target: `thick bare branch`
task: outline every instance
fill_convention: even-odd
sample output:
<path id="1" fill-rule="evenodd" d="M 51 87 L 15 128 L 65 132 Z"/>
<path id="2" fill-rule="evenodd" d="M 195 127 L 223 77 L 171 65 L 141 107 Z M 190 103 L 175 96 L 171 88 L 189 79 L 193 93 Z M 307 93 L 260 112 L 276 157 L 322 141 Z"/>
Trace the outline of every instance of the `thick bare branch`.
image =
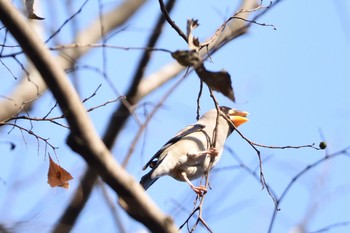
<path id="1" fill-rule="evenodd" d="M 143 76 L 145 68 L 148 63 L 152 51 L 146 50 L 143 55 L 140 61 L 130 85 L 130 87 L 126 95 L 128 102 L 124 101 L 124 104 L 120 105 L 114 112 L 106 128 L 106 132 L 104 133 L 103 140 L 106 146 L 111 149 L 113 147 L 115 139 L 119 133 L 126 121 L 130 117 L 130 112 L 128 106 L 136 104 L 134 96 L 137 94 L 137 88 Z M 94 184 L 98 178 L 98 174 L 91 168 L 87 168 L 81 180 L 78 188 L 73 198 L 60 219 L 59 223 L 56 227 L 55 232 L 69 232 L 69 227 L 73 226 L 81 211 L 84 207 L 90 195 Z M 154 47 L 161 33 L 161 29 L 164 22 L 164 18 L 159 17 L 158 21 L 155 26 L 152 34 L 146 47 Z M 169 0 L 167 4 L 168 11 L 171 10 L 176 0 Z M 84 195 L 80 195 L 82 191 Z"/>
<path id="2" fill-rule="evenodd" d="M 41 41 L 32 31 L 25 20 L 9 1 L 0 0 L 0 19 L 16 39 L 37 68 L 57 100 L 61 108 L 64 113 L 71 128 L 71 133 L 69 137 L 68 142 L 72 149 L 80 153 L 92 168 L 93 166 L 99 174 L 119 195 L 122 199 L 122 206 L 128 213 L 132 217 L 142 222 L 153 232 L 179 232 L 173 223 L 172 219 L 164 215 L 160 210 L 146 194 L 140 185 L 121 167 L 117 164 L 104 144 L 97 134 L 80 100 L 78 95 L 71 84 L 68 80 L 62 68 L 57 65 L 55 60 Z"/>

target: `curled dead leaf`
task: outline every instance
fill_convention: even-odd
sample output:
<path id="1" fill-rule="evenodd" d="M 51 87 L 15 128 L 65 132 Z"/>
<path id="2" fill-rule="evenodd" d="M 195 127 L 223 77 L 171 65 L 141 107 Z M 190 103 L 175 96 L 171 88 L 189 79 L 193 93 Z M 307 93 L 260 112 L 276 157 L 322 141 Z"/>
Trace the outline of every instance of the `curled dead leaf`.
<path id="1" fill-rule="evenodd" d="M 48 184 L 52 187 L 56 187 L 56 186 L 68 189 L 69 188 L 69 184 L 68 181 L 72 179 L 74 179 L 73 178 L 70 173 L 60 166 L 53 161 L 50 155 L 49 156 L 49 162 L 50 160 L 48 175 Z"/>
<path id="2" fill-rule="evenodd" d="M 213 90 L 217 91 L 221 93 L 233 101 L 235 101 L 234 92 L 232 87 L 231 80 L 229 73 L 225 71 L 213 72 L 206 69 L 200 56 L 198 52 L 200 48 L 208 45 L 215 40 L 223 29 L 224 25 L 215 34 L 213 38 L 201 45 L 197 37 L 193 37 L 193 30 L 199 26 L 198 20 L 191 19 L 187 21 L 187 31 L 188 43 L 190 50 L 179 50 L 171 53 L 172 57 L 179 62 L 182 66 L 190 66 L 194 68 L 197 74 L 201 80 L 205 83 Z"/>
<path id="3" fill-rule="evenodd" d="M 202 65 L 196 68 L 195 70 L 197 74 L 203 82 L 207 84 L 211 89 L 217 91 L 221 93 L 233 101 L 235 101 L 235 99 L 230 76 L 228 72 L 224 71 L 214 72 L 206 70 L 206 69 L 203 64 Z"/>
<path id="4" fill-rule="evenodd" d="M 186 66 L 196 66 L 196 64 L 201 63 L 201 61 L 198 54 L 195 50 L 178 50 L 172 53 L 171 52 L 172 57 L 180 63 L 181 65 Z"/>

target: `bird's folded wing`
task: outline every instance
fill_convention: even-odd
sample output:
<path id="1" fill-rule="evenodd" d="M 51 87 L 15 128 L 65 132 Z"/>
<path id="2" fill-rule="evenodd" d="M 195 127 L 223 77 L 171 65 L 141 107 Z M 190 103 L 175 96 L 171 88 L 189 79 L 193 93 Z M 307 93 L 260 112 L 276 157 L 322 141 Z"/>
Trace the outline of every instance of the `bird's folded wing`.
<path id="1" fill-rule="evenodd" d="M 205 125 L 200 124 L 196 124 L 194 125 L 190 125 L 180 131 L 172 138 L 155 154 L 145 165 L 142 169 L 143 170 L 144 170 L 149 166 L 154 163 L 157 163 L 157 161 L 159 157 L 163 152 L 165 150 L 170 146 L 174 144 L 186 136 L 192 133 L 201 131 L 202 130 L 205 128 Z"/>

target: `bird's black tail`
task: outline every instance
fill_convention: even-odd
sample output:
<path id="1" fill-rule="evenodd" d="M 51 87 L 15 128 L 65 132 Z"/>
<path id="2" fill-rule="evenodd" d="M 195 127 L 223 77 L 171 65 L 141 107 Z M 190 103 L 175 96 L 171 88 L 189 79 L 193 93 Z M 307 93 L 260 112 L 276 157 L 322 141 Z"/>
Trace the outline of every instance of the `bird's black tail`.
<path id="1" fill-rule="evenodd" d="M 146 191 L 158 178 L 151 178 L 151 175 L 152 171 L 151 171 L 145 175 L 141 178 L 140 183 Z"/>

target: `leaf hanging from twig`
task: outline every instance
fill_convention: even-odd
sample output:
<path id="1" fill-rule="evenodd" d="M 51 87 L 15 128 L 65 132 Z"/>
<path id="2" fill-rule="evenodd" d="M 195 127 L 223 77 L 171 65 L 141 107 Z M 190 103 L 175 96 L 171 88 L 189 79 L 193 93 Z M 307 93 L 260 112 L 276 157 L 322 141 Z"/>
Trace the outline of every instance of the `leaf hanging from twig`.
<path id="1" fill-rule="evenodd" d="M 43 20 L 44 18 L 37 16 L 34 12 L 33 6 L 34 4 L 34 0 L 27 0 L 25 1 L 28 17 L 28 19 L 30 19 Z"/>
<path id="2" fill-rule="evenodd" d="M 172 57 L 180 63 L 181 65 L 186 66 L 196 66 L 196 64 L 202 64 L 202 63 L 198 54 L 196 51 L 197 50 L 189 50 L 191 51 L 185 50 L 178 50 L 176 51 L 171 53 Z"/>
<path id="3" fill-rule="evenodd" d="M 73 178 L 70 173 L 60 166 L 53 161 L 50 155 L 49 154 L 50 166 L 49 164 L 48 179 L 48 184 L 52 187 L 56 187 L 56 186 L 68 189 L 69 188 L 69 184 L 68 181 L 72 179 L 74 179 Z"/>
<path id="4" fill-rule="evenodd" d="M 231 83 L 231 79 L 229 73 L 225 71 L 213 72 L 206 70 L 206 69 L 202 63 L 202 66 L 196 68 L 195 70 L 197 74 L 203 82 L 207 84 L 211 89 L 217 91 L 221 93 L 233 101 L 235 101 L 235 99 L 233 89 Z"/>
<path id="5" fill-rule="evenodd" d="M 197 38 L 192 35 L 192 30 L 199 26 L 198 21 L 191 19 L 193 20 L 188 20 L 187 25 L 187 31 L 188 43 L 190 50 L 179 50 L 172 53 L 171 54 L 174 59 L 178 61 L 181 65 L 186 66 L 192 66 L 195 70 L 200 79 L 205 83 L 213 90 L 217 91 L 221 93 L 233 101 L 235 101 L 234 92 L 232 87 L 231 78 L 228 72 L 224 71 L 215 72 L 209 71 L 204 66 L 203 62 L 198 53 L 200 44 Z"/>

